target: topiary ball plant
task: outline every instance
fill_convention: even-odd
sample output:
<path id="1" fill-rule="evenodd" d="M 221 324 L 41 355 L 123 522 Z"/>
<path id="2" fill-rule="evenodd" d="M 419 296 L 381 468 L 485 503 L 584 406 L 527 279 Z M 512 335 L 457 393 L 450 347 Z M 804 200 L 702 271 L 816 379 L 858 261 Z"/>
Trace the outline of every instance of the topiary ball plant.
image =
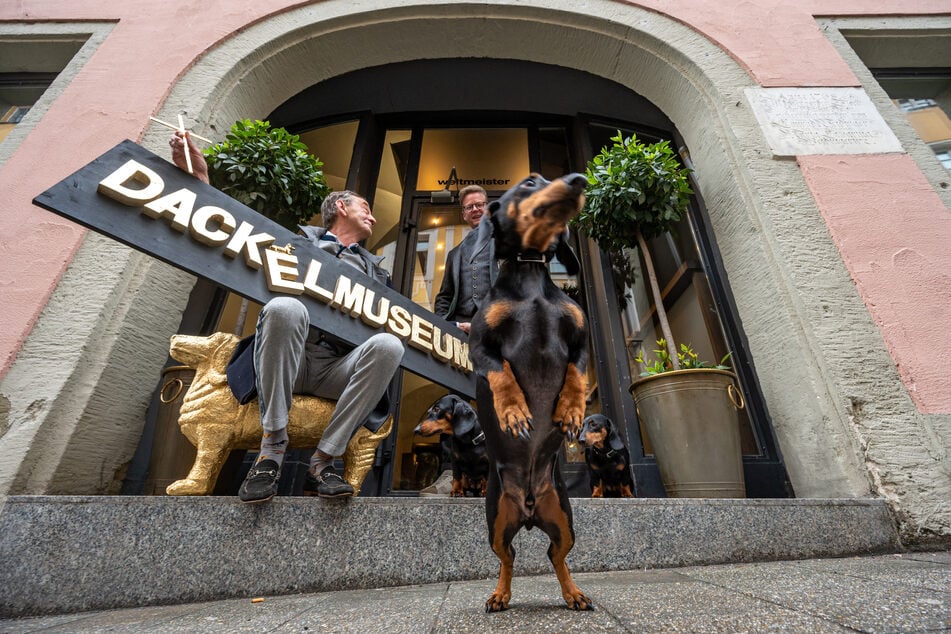
<path id="1" fill-rule="evenodd" d="M 307 146 L 300 142 L 299 136 L 291 134 L 284 128 L 272 128 L 268 121 L 243 119 L 235 122 L 223 142 L 205 149 L 204 153 L 209 166 L 209 177 L 211 185 L 292 231 L 297 231 L 299 225 L 304 224 L 319 211 L 322 201 L 330 191 L 322 171 L 323 163 L 308 152 Z"/>
<path id="2" fill-rule="evenodd" d="M 683 167 L 667 141 L 644 145 L 634 136 L 625 138 L 619 133 L 610 139 L 615 143 L 612 147 L 606 147 L 588 163 L 586 174 L 589 184 L 586 190 L 586 204 L 574 223 L 596 240 L 605 251 L 618 252 L 639 246 L 639 233 L 647 241 L 670 230 L 684 217 L 692 192 L 688 182 L 689 169 Z"/>
<path id="3" fill-rule="evenodd" d="M 237 200 L 295 233 L 317 213 L 323 200 L 331 192 L 322 170 L 323 163 L 311 154 L 299 138 L 283 128 L 274 128 L 266 121 L 244 119 L 234 122 L 224 141 L 204 150 L 211 185 Z M 237 318 L 234 333 L 239 336 L 243 334 L 249 302 L 242 298 Z"/>
<path id="4" fill-rule="evenodd" d="M 673 229 L 684 218 L 692 193 L 688 179 L 690 170 L 682 166 L 677 155 L 666 141 L 650 144 L 641 143 L 634 135 L 625 139 L 620 131 L 611 140 L 615 144 L 605 148 L 588 163 L 586 171 L 588 181 L 585 206 L 572 223 L 595 240 L 616 262 L 624 259 L 624 249 L 640 248 L 642 253 L 662 331 L 675 369 L 679 369 L 677 354 L 653 265 L 646 241 Z"/>

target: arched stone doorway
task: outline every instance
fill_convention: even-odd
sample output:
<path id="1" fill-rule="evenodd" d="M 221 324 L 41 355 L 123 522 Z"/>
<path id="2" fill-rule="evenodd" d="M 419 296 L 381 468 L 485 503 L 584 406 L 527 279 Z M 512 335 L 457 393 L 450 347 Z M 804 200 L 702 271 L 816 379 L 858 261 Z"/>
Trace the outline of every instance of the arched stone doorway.
<path id="1" fill-rule="evenodd" d="M 207 129 L 224 131 L 236 117 L 264 117 L 308 87 L 356 70 L 417 59 L 491 58 L 542 63 L 580 71 L 612 81 L 643 96 L 672 122 L 690 153 L 704 199 L 711 235 L 717 238 L 722 258 L 716 265 L 731 276 L 733 306 L 788 305 L 794 293 L 782 280 L 783 274 L 774 264 L 769 241 L 754 236 L 761 227 L 759 211 L 763 203 L 744 164 L 745 140 L 735 138 L 735 130 L 754 129 L 755 121 L 736 96 L 752 81 L 725 52 L 679 23 L 634 7 L 625 7 L 624 16 L 605 19 L 572 13 L 569 8 L 544 10 L 506 5 L 480 5 L 477 15 L 453 6 L 404 7 L 361 13 L 334 2 L 286 13 L 253 26 L 225 42 L 196 63 L 171 92 L 162 113 L 186 110 Z M 784 420 L 806 420 L 809 426 L 824 420 L 831 403 L 825 394 L 814 400 L 783 396 L 775 388 L 791 370 L 772 374 L 767 366 L 765 382 L 777 400 L 770 400 L 770 413 Z M 798 465 L 819 463 L 830 469 L 842 493 L 857 493 L 853 472 L 831 450 L 821 447 L 796 447 L 805 453 Z M 797 332 L 795 311 L 767 315 L 755 310 L 740 316 L 747 332 L 781 329 Z M 759 339 L 751 355 L 788 356 L 790 349 Z M 165 135 L 156 129 L 145 140 L 159 147 Z M 755 277 L 744 273 L 751 260 L 763 263 Z M 461 32 L 478 32 L 479 38 L 458 38 Z M 798 479 L 795 471 L 790 473 L 794 486 Z M 808 342 L 793 341 L 804 350 Z M 803 472 L 802 483 L 813 481 Z M 793 374 L 809 371 L 794 367 Z"/>

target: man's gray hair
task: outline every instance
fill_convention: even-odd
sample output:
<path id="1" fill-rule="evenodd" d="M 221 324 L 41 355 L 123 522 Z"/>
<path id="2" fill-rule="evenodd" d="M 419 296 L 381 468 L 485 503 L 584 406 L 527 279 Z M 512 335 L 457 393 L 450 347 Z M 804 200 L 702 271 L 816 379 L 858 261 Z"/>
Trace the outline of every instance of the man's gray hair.
<path id="1" fill-rule="evenodd" d="M 326 229 L 330 230 L 337 219 L 338 211 L 336 207 L 336 201 L 341 200 L 346 204 L 350 202 L 353 198 L 363 198 L 354 192 L 349 190 L 331 192 L 323 201 L 321 206 L 322 226 Z"/>

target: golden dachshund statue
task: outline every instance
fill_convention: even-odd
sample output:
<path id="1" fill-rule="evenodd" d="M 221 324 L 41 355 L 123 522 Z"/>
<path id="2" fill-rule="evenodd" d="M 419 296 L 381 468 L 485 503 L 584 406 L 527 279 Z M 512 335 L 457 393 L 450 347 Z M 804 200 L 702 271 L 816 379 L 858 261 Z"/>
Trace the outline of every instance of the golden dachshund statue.
<path id="1" fill-rule="evenodd" d="M 239 340 L 234 334 L 219 332 L 207 337 L 179 335 L 171 336 L 170 356 L 183 364 L 196 370 L 196 375 L 183 398 L 178 421 L 182 432 L 197 449 L 196 459 L 186 478 L 172 483 L 166 489 L 167 495 L 207 495 L 211 493 L 221 469 L 231 449 L 259 449 L 262 432 L 257 398 L 242 406 L 234 397 L 227 383 L 225 368 Z M 288 423 L 289 448 L 309 448 L 316 447 L 335 407 L 334 401 L 311 396 L 294 395 Z M 390 432 L 393 422 L 392 417 L 374 434 L 362 426 L 351 439 L 344 455 L 345 470 L 342 477 L 358 491 L 372 466 L 377 446 Z"/>

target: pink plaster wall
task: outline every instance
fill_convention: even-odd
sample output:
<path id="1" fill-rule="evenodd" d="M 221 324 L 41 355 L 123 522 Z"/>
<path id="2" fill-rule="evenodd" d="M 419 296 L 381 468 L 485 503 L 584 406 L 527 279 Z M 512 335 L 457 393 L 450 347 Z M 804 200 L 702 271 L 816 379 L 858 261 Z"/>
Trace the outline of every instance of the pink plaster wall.
<path id="1" fill-rule="evenodd" d="M 230 34 L 270 14 L 305 4 L 281 0 L 236 0 L 214 3 L 203 0 L 123 0 L 23 0 L 0 3 L 0 21 L 25 22 L 60 21 L 113 21 L 117 25 L 100 48 L 0 170 L 0 189 L 4 203 L 0 226 L 0 374 L 6 373 L 85 234 L 75 225 L 30 204 L 33 197 L 125 138 L 138 139 L 177 78 L 205 51 Z M 951 227 L 938 219 L 945 210 L 908 157 L 810 158 L 799 161 L 862 294 L 879 323 L 905 381 L 922 410 L 951 412 L 951 403 L 940 377 L 925 367 L 936 351 L 951 359 L 951 336 L 933 331 L 934 316 L 947 317 L 947 279 L 936 275 L 949 267 L 935 268 L 935 275 L 910 277 L 916 261 L 948 264 L 940 255 L 951 242 Z M 645 0 L 627 3 L 665 14 L 704 34 L 726 51 L 762 86 L 857 86 L 856 78 L 822 34 L 814 15 L 912 15 L 951 14 L 951 0 L 757 0 Z M 889 235 L 904 238 L 891 246 L 891 256 L 876 258 L 871 266 L 865 253 L 852 247 L 863 242 L 855 235 L 868 225 L 846 214 L 837 192 L 862 193 L 869 182 L 878 183 L 881 194 L 900 198 L 909 210 L 927 209 L 933 218 L 928 241 L 921 242 L 903 229 Z M 905 307 L 889 298 L 909 296 L 902 288 L 914 281 L 916 305 Z M 893 179 L 895 167 L 900 166 L 908 179 Z M 928 355 L 921 342 L 930 342 Z"/>
<path id="2" fill-rule="evenodd" d="M 926 413 L 951 413 L 951 392 L 947 379 L 951 374 L 951 350 L 949 346 L 949 327 L 951 323 L 951 214 L 910 157 L 904 154 L 799 157 L 798 162 L 853 280 L 882 334 L 906 387 L 919 410 Z"/>
<path id="3" fill-rule="evenodd" d="M 858 86 L 858 80 L 821 31 L 815 18 L 826 16 L 874 16 L 951 14 L 951 0 L 793 0 L 705 0 L 693 1 L 647 0 L 639 2 L 628 2 L 668 15 L 701 32 L 732 56 L 762 87 Z"/>
<path id="4" fill-rule="evenodd" d="M 101 46 L 0 170 L 0 188 L 5 204 L 0 219 L 0 287 L 2 294 L 0 317 L 0 377 L 8 369 L 86 233 L 79 226 L 32 205 L 32 198 L 127 137 L 138 141 L 172 85 L 205 49 L 270 11 L 291 4 L 280 0 L 230 0 L 225 3 L 194 1 L 157 3 L 152 0 L 27 1 L 0 3 L 0 21 L 111 21 L 117 24 Z"/>

